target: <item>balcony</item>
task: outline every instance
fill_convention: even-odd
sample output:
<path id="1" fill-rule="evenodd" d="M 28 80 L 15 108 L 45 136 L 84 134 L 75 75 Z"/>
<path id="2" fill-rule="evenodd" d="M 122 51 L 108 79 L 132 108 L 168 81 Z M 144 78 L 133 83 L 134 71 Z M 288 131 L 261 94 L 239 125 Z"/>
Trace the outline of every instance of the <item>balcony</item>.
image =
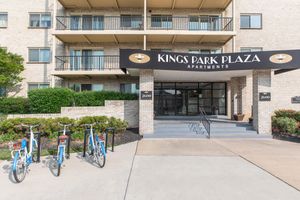
<path id="1" fill-rule="evenodd" d="M 226 9 L 229 4 L 230 4 L 232 0 L 176 0 L 147 0 L 147 8 L 158 8 L 163 9 L 167 8 L 178 9 L 218 9 L 222 10 Z M 64 8 L 71 9 L 89 9 L 112 8 L 117 9 L 126 8 L 143 8 L 143 0 L 109 0 L 105 1 L 95 0 L 57 0 L 62 4 Z"/>
<path id="2" fill-rule="evenodd" d="M 143 24 L 143 17 L 139 15 L 130 15 L 112 16 L 85 15 L 81 16 L 56 16 L 57 24 L 56 30 L 65 30 L 80 31 L 78 30 L 89 31 L 118 30 L 142 30 L 144 29 Z"/>
<path id="3" fill-rule="evenodd" d="M 158 15 L 155 15 L 147 17 L 147 29 L 150 30 L 175 30 L 198 31 L 233 31 L 233 18 L 229 17 L 207 16 L 196 16 L 180 17 L 169 15 L 164 15 L 162 16 Z"/>
<path id="4" fill-rule="evenodd" d="M 205 15 L 195 16 L 183 16 L 161 15 L 156 15 L 148 16 L 146 22 L 147 22 L 146 29 L 144 31 L 143 17 L 139 15 L 103 16 L 98 16 L 86 15 L 84 16 L 61 16 L 57 17 L 57 25 L 56 30 L 54 33 L 61 41 L 69 43 L 80 42 L 86 42 L 90 43 L 101 42 L 113 42 L 118 43 L 143 42 L 143 35 L 147 35 L 147 41 L 152 42 L 165 42 L 169 43 L 180 42 L 217 43 L 224 44 L 236 33 L 233 30 L 233 18 L 229 17 L 209 16 Z"/>
<path id="5" fill-rule="evenodd" d="M 100 56 L 56 56 L 55 70 L 52 74 L 60 77 L 82 75 L 91 75 L 89 76 L 96 75 L 124 75 L 125 73 L 120 69 L 119 64 L 119 56 L 117 55 L 102 55 Z"/>

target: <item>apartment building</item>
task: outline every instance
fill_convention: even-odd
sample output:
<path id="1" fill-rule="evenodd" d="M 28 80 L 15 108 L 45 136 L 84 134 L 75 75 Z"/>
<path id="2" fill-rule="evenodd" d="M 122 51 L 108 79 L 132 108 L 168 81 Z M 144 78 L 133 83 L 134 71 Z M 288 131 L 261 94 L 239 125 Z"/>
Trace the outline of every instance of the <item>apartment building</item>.
<path id="1" fill-rule="evenodd" d="M 231 118 L 234 114 L 241 113 L 245 115 L 244 121 L 253 116 L 255 129 L 260 133 L 270 133 L 272 111 L 282 108 L 300 110 L 300 104 L 291 100 L 300 95 L 300 70 L 261 69 L 235 70 L 199 72 L 191 71 L 157 69 L 132 69 L 124 70 L 120 63 L 120 49 L 140 49 L 155 52 L 175 52 L 200 55 L 213 54 L 220 55 L 228 53 L 300 49 L 300 40 L 299 36 L 300 24 L 295 22 L 300 20 L 300 2 L 296 0 L 283 1 L 273 0 L 135 0 L 30 0 L 26 1 L 14 0 L 8 1 L 0 0 L 0 47 L 23 56 L 25 61 L 24 81 L 8 95 L 25 96 L 30 89 L 50 87 L 67 87 L 77 91 L 91 90 L 95 91 L 108 90 L 137 93 L 141 96 L 143 91 L 151 92 L 150 99 L 144 100 L 140 99 L 140 133 L 144 134 L 153 132 L 153 118 L 160 116 L 186 116 L 199 114 L 200 110 L 205 110 L 208 115 L 222 115 Z M 269 101 L 259 101 L 259 93 L 271 93 Z"/>

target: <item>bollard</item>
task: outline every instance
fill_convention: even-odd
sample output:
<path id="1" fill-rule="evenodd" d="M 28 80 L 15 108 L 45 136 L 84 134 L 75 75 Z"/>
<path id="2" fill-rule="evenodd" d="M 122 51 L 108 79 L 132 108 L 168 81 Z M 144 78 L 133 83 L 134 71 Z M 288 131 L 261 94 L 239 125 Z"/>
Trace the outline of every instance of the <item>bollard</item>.
<path id="1" fill-rule="evenodd" d="M 86 155 L 86 138 L 88 130 L 89 129 L 86 129 L 84 134 L 84 138 L 83 151 L 83 157 L 87 156 Z"/>
<path id="2" fill-rule="evenodd" d="M 40 162 L 41 150 L 41 134 L 42 133 L 38 132 L 38 136 L 37 141 L 38 144 L 36 145 L 38 146 L 37 153 L 37 161 L 35 162 L 39 163 Z"/>

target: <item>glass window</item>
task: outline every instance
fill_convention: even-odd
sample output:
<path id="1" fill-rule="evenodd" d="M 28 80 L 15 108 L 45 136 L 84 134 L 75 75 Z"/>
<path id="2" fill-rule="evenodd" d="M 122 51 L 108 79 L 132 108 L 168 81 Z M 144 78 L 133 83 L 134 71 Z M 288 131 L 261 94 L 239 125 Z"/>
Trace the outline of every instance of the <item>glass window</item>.
<path id="1" fill-rule="evenodd" d="M 120 86 L 120 92 L 125 93 L 132 93 L 137 94 L 139 90 L 138 88 L 138 84 L 134 83 L 121 83 Z"/>
<path id="2" fill-rule="evenodd" d="M 50 28 L 51 26 L 51 14 L 49 13 L 32 13 L 34 14 L 30 14 L 30 27 L 39 28 Z"/>
<path id="3" fill-rule="evenodd" d="M 8 14 L 6 13 L 1 13 L 0 11 L 0 27 L 3 28 L 7 27 L 8 23 Z"/>
<path id="4" fill-rule="evenodd" d="M 151 18 L 151 27 L 159 28 L 170 29 L 172 28 L 172 16 L 170 15 L 152 15 Z"/>
<path id="5" fill-rule="evenodd" d="M 81 91 L 91 91 L 92 89 L 92 84 L 81 84 Z"/>
<path id="6" fill-rule="evenodd" d="M 2 97 L 6 96 L 6 89 L 4 87 L 0 87 L 0 97 Z"/>
<path id="7" fill-rule="evenodd" d="M 49 83 L 29 83 L 28 86 L 28 91 L 35 89 L 40 89 L 49 88 L 50 84 L 49 86 Z"/>
<path id="8" fill-rule="evenodd" d="M 92 84 L 92 91 L 102 91 L 103 89 L 103 84 Z"/>
<path id="9" fill-rule="evenodd" d="M 93 30 L 103 30 L 104 28 L 104 17 L 102 16 L 93 16 Z"/>
<path id="10" fill-rule="evenodd" d="M 241 50 L 241 52 L 256 52 L 261 51 L 264 49 L 261 47 L 242 47 Z"/>
<path id="11" fill-rule="evenodd" d="M 49 63 L 50 61 L 50 49 L 48 48 L 31 48 L 33 49 L 29 49 L 29 62 L 34 62 L 45 63 Z"/>
<path id="12" fill-rule="evenodd" d="M 262 15 L 260 14 L 242 14 L 240 17 L 240 28 L 245 29 L 258 29 L 262 28 Z"/>

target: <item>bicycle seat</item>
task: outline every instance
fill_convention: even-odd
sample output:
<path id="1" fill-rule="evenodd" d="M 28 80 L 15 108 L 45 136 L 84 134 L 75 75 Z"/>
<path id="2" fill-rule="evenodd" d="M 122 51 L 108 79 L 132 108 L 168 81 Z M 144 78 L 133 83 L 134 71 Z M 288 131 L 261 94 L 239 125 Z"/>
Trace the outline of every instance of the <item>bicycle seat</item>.
<path id="1" fill-rule="evenodd" d="M 61 140 L 64 140 L 69 138 L 70 137 L 66 135 L 63 135 L 59 136 L 60 141 Z"/>

